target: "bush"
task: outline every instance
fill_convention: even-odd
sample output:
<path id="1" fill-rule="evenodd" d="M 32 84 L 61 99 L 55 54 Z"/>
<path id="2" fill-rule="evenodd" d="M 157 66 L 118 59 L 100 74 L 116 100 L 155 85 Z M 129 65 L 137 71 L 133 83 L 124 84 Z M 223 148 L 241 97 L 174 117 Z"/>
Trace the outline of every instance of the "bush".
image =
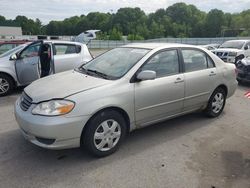
<path id="1" fill-rule="evenodd" d="M 113 28 L 111 32 L 110 31 L 109 40 L 122 40 L 122 33 L 115 28 Z"/>
<path id="2" fill-rule="evenodd" d="M 127 38 L 127 40 L 144 40 L 144 37 L 141 36 L 137 34 L 129 34 Z"/>

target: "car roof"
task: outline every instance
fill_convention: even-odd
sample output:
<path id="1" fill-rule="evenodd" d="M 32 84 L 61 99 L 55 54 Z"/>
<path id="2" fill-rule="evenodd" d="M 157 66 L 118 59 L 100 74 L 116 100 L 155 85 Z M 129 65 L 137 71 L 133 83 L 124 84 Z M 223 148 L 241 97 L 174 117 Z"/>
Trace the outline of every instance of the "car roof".
<path id="1" fill-rule="evenodd" d="M 23 44 L 28 42 L 30 41 L 22 40 L 20 41 L 1 41 L 0 44 Z"/>
<path id="2" fill-rule="evenodd" d="M 192 47 L 199 48 L 199 47 L 192 45 L 183 44 L 175 43 L 131 43 L 133 44 L 129 44 L 122 47 L 140 48 L 150 49 L 165 48 L 170 48 L 185 47 Z"/>
<path id="3" fill-rule="evenodd" d="M 56 40 L 42 40 L 46 43 L 47 41 L 47 43 L 51 42 L 52 43 L 67 44 L 72 44 L 85 45 L 82 43 L 72 41 L 68 41 Z"/>
<path id="4" fill-rule="evenodd" d="M 224 42 L 234 42 L 232 41 L 241 42 L 250 42 L 250 40 L 245 40 L 241 39 L 243 40 L 229 40 Z"/>

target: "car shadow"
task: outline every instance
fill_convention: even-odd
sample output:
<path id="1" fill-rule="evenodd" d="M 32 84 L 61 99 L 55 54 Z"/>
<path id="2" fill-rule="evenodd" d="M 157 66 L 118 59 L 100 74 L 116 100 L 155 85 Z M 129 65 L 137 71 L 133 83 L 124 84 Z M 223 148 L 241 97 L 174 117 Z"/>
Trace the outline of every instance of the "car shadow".
<path id="1" fill-rule="evenodd" d="M 242 88 L 246 88 L 249 89 L 250 87 L 250 83 L 248 82 L 241 82 L 237 84 L 239 85 L 238 86 Z"/>
<path id="2" fill-rule="evenodd" d="M 41 148 L 34 145 L 25 140 L 24 139 L 18 129 L 13 130 L 6 132 L 0 134 L 0 177 L 6 177 L 10 174 L 13 176 L 16 182 L 21 181 L 25 181 L 25 178 L 31 185 L 36 181 L 41 181 L 41 177 L 45 178 L 48 180 L 58 181 L 55 177 L 62 176 L 67 170 L 67 175 L 66 179 L 74 176 L 75 174 L 93 170 L 102 166 L 111 165 L 116 161 L 132 157 L 140 153 L 158 146 L 164 143 L 185 135 L 187 135 L 192 132 L 203 127 L 213 125 L 213 122 L 217 120 L 204 117 L 201 113 L 194 113 L 187 115 L 181 117 L 156 124 L 132 132 L 122 144 L 120 148 L 116 153 L 104 158 L 96 158 L 87 154 L 85 150 L 79 149 L 71 149 L 54 151 Z M 34 174 L 37 174 L 31 180 L 27 178 Z"/>

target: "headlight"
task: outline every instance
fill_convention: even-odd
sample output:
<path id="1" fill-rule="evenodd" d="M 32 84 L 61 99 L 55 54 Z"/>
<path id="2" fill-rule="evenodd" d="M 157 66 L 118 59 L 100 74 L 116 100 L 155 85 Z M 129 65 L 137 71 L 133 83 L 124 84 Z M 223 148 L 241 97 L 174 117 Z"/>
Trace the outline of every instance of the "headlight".
<path id="1" fill-rule="evenodd" d="M 229 56 L 236 56 L 237 54 L 237 52 L 229 52 Z"/>
<path id="2" fill-rule="evenodd" d="M 56 116 L 63 115 L 69 113 L 73 109 L 75 105 L 74 102 L 66 100 L 50 100 L 52 101 L 43 102 L 39 104 L 32 110 L 32 114 L 38 115 L 51 116 Z"/>

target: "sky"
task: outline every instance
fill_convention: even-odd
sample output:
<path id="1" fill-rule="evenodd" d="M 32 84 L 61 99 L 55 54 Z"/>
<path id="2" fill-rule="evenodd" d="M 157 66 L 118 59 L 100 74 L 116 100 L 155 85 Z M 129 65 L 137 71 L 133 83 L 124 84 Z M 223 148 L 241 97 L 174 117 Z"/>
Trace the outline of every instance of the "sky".
<path id="1" fill-rule="evenodd" d="M 50 20 L 62 20 L 69 17 L 77 15 L 87 14 L 90 12 L 106 12 L 115 13 L 119 8 L 126 7 L 139 7 L 147 13 L 153 12 L 160 8 L 166 8 L 171 5 L 177 2 L 184 2 L 188 4 L 192 4 L 201 10 L 207 12 L 212 9 L 216 8 L 225 11 L 223 12 L 237 13 L 250 8 L 250 0 L 184 0 L 180 1 L 176 0 L 0 0 L 0 15 L 4 16 L 9 19 L 14 19 L 18 15 L 23 15 L 27 17 L 32 19 L 39 18 L 43 24 L 47 24 Z"/>

